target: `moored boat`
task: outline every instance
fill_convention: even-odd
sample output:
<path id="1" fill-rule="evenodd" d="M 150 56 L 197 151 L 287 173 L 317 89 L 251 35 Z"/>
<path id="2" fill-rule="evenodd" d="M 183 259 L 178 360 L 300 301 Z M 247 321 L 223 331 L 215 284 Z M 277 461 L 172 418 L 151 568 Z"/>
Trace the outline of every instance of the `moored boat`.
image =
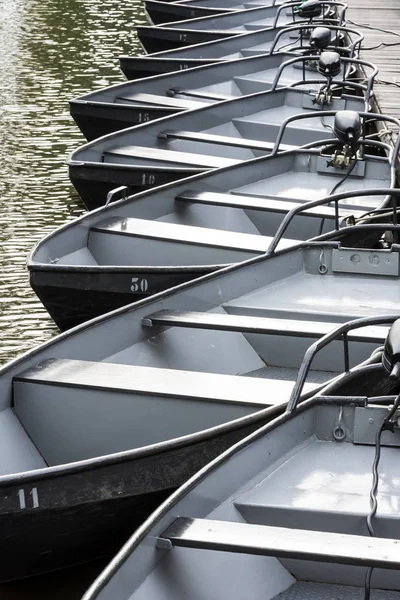
<path id="1" fill-rule="evenodd" d="M 157 92 L 157 82 L 148 81 L 140 86 L 138 82 L 121 84 L 70 102 L 71 113 L 87 139 L 91 141 L 109 133 L 176 113 L 212 105 L 224 101 L 216 94 L 207 99 L 205 92 L 196 99 L 196 91 L 190 100 L 191 88 L 184 85 L 188 77 L 179 78 L 180 86 L 169 88 L 169 97 L 151 93 L 154 87 Z M 302 92 L 296 91 L 291 95 L 298 99 L 306 94 L 314 103 L 325 108 L 332 107 L 331 87 L 326 88 L 328 74 L 335 72 L 335 102 L 337 97 L 344 96 L 339 102 L 342 109 L 349 107 L 346 102 L 347 95 L 354 96 L 354 110 L 368 109 L 368 102 L 363 101 L 361 95 L 369 96 L 377 70 L 372 64 L 347 58 L 341 59 L 338 53 L 326 52 L 319 54 L 296 58 L 288 54 L 280 56 L 286 59 L 276 67 L 274 80 L 266 85 L 273 92 L 280 86 L 281 79 L 287 83 L 292 78 L 297 77 L 297 81 L 291 86 L 302 87 Z M 291 111 L 285 98 L 290 94 L 288 90 L 283 93 L 259 93 L 259 98 L 266 110 L 275 110 L 274 122 L 277 127 L 283 118 Z M 245 97 L 241 103 L 223 104 L 227 107 L 243 106 L 243 111 L 235 110 L 231 113 L 227 112 L 225 120 L 240 117 L 247 118 L 256 111 L 254 101 Z M 206 114 L 212 113 L 216 120 L 222 108 L 210 111 L 195 112 L 191 118 L 191 127 L 207 128 Z M 353 80 L 362 67 L 367 86 L 362 86 Z M 291 104 L 299 112 L 308 109 L 298 100 Z M 264 140 L 269 141 L 275 135 L 272 131 Z M 301 141 L 302 146 L 307 140 L 305 136 Z M 307 82 L 308 89 L 304 89 L 303 82 Z M 317 77 L 321 78 L 319 90 Z M 147 89 L 147 93 L 140 92 L 142 88 Z M 219 72 L 213 69 L 214 77 Z M 144 133 L 144 128 L 135 130 Z M 339 82 L 344 76 L 347 81 Z M 278 109 L 281 102 L 282 110 Z M 341 69 L 342 63 L 346 69 Z M 343 95 L 345 86 L 347 92 Z"/>
<path id="2" fill-rule="evenodd" d="M 242 10 L 229 14 L 222 14 L 211 17 L 203 17 L 166 23 L 156 26 L 137 26 L 136 31 L 141 44 L 147 52 L 156 52 L 218 39 L 235 35 L 246 32 L 269 28 L 274 31 L 287 27 L 291 24 L 301 23 L 308 23 L 310 27 L 326 23 L 345 25 L 345 13 L 347 5 L 338 0 L 308 0 L 299 6 L 297 2 L 288 2 L 277 7 L 259 7 Z"/>
<path id="3" fill-rule="evenodd" d="M 176 20 L 181 20 L 216 14 L 226 13 L 251 8 L 265 6 L 277 6 L 285 2 L 275 2 L 272 0 L 253 0 L 250 2 L 241 2 L 237 0 L 190 0 L 186 2 L 176 2 L 172 3 L 167 1 L 153 0 L 145 0 L 144 3 L 146 14 L 150 22 L 155 25 Z"/>
<path id="4" fill-rule="evenodd" d="M 213 63 L 217 61 L 238 59 L 263 54 L 273 54 L 279 52 L 286 52 L 303 53 L 311 50 L 313 54 L 317 49 L 329 49 L 340 52 L 347 56 L 357 56 L 363 37 L 361 33 L 354 29 L 324 24 L 324 27 L 316 27 L 310 30 L 309 26 L 297 25 L 277 30 L 265 29 L 251 33 L 246 33 L 225 39 L 207 42 L 142 56 L 120 56 L 120 66 L 127 79 L 133 80 L 176 71 L 180 71 Z M 331 38 L 327 38 L 326 29 L 331 32 Z M 317 35 L 313 34 L 317 30 Z"/>
<path id="5" fill-rule="evenodd" d="M 155 195 L 143 194 L 139 197 L 124 200 L 84 216 L 75 222 L 66 224 L 42 240 L 27 259 L 31 285 L 59 327 L 64 330 L 91 318 L 218 269 L 230 262 L 238 261 L 265 253 L 271 254 L 322 233 L 337 229 L 345 223 L 362 223 L 389 218 L 378 210 L 396 202 L 398 192 L 388 190 L 375 193 L 368 189 L 341 193 L 311 203 L 263 196 L 257 198 L 227 191 L 219 182 L 227 179 L 217 174 L 190 178 L 183 186 L 166 186 Z M 248 168 L 237 167 L 237 178 L 249 182 Z M 142 218 L 151 214 L 152 221 Z"/>
<path id="6" fill-rule="evenodd" d="M 145 126 L 114 133 L 89 143 L 73 152 L 68 162 L 70 178 L 89 210 L 105 204 L 108 192 L 120 185 L 127 186 L 132 194 L 198 173 L 205 172 L 217 167 L 234 166 L 253 157 L 269 153 L 271 160 L 264 164 L 269 169 L 262 173 L 256 194 L 262 194 L 263 187 L 268 180 L 269 195 L 285 196 L 289 199 L 303 198 L 310 194 L 312 198 L 317 194 L 326 195 L 339 185 L 351 165 L 351 171 L 342 183 L 346 186 L 359 182 L 355 187 L 372 186 L 392 185 L 392 173 L 393 151 L 388 145 L 359 138 L 362 133 L 369 134 L 371 130 L 363 132 L 361 123 L 368 122 L 368 128 L 375 121 L 386 121 L 400 126 L 396 119 L 378 114 L 349 111 L 339 111 L 341 124 L 335 128 L 335 138 L 329 137 L 330 127 L 326 139 L 315 142 L 310 150 L 284 149 L 280 146 L 290 126 L 299 126 L 304 119 L 309 123 L 313 121 L 319 125 L 335 115 L 335 111 L 324 111 L 318 110 L 291 116 L 283 121 L 274 144 L 262 142 L 253 138 L 244 139 L 209 133 L 204 141 L 219 146 L 220 157 L 207 155 L 207 143 L 199 143 L 196 153 L 174 151 L 175 147 L 182 142 L 179 135 L 168 127 L 171 117 L 159 121 L 165 123 L 165 131 L 156 139 L 157 145 L 152 147 L 129 145 L 130 132 Z M 359 156 L 353 161 L 353 151 L 349 145 L 346 132 L 357 137 L 356 146 L 387 150 L 389 156 Z M 296 184 L 290 192 L 286 186 L 296 176 Z M 303 177 L 294 172 L 295 168 L 309 173 Z M 325 151 L 325 146 L 334 146 Z M 306 156 L 310 157 L 307 165 Z"/>
<path id="7" fill-rule="evenodd" d="M 249 596 L 256 600 L 267 598 L 279 600 L 303 599 L 355 598 L 397 600 L 400 596 L 399 555 L 400 521 L 398 515 L 399 396 L 400 388 L 399 376 L 400 324 L 397 313 L 391 316 L 362 319 L 337 328 L 307 352 L 287 411 L 213 461 L 166 501 L 134 534 L 84 596 L 84 600 L 136 600 L 148 598 L 168 600 L 195 597 L 200 600 L 228 596 L 234 600 Z M 304 376 L 335 344 L 340 346 L 342 337 L 346 371 L 318 394 L 304 403 L 298 404 L 298 393 L 304 383 Z M 385 348 L 376 349 L 369 363 L 350 369 L 347 363 L 346 342 L 349 336 L 361 335 L 394 320 Z"/>
<path id="8" fill-rule="evenodd" d="M 337 243 L 305 244 L 299 250 L 278 253 L 269 259 L 256 259 L 167 292 L 105 316 L 62 335 L 16 359 L 0 370 L 2 453 L 0 481 L 0 515 L 3 556 L 0 567 L 0 580 L 16 578 L 90 559 L 118 545 L 164 497 L 217 455 L 284 409 L 304 351 L 312 339 L 323 335 L 336 320 L 342 321 L 349 312 L 388 311 L 398 302 L 398 253 L 378 246 L 382 232 L 399 228 L 385 225 L 375 236 L 376 249 L 356 252 L 363 257 L 359 264 L 351 260 L 354 250 L 343 252 Z M 310 395 L 342 370 L 342 349 L 335 348 L 311 373 L 305 392 Z M 366 360 L 377 343 L 383 341 L 384 331 L 375 331 L 372 338 L 348 338 L 353 361 Z M 325 311 L 320 320 L 306 316 L 315 303 Z M 355 288 L 361 292 L 351 306 L 345 301 L 350 289 Z M 164 310 L 174 311 L 174 323 L 169 323 Z M 282 298 L 286 298 L 286 316 L 282 321 Z M 356 227 L 356 238 L 365 240 L 360 227 Z M 305 319 L 300 319 L 298 308 L 302 301 Z M 184 315 L 175 313 L 181 310 L 200 311 Z M 311 284 L 316 293 L 309 301 Z M 337 250 L 339 263 L 331 262 Z M 372 274 L 373 285 L 367 283 Z"/>

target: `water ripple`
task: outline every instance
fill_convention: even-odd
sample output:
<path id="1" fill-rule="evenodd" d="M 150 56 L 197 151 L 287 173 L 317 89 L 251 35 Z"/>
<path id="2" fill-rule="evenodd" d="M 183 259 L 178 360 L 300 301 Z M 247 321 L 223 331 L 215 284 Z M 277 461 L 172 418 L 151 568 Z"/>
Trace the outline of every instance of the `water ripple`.
<path id="1" fill-rule="evenodd" d="M 68 178 L 65 160 L 68 154 L 84 140 L 69 114 L 68 100 L 91 90 L 98 89 L 124 80 L 118 66 L 117 56 L 124 53 L 136 54 L 142 52 L 133 27 L 146 21 L 141 2 L 137 0 L 30 0 L 0 0 L 0 146 L 0 364 L 55 335 L 58 331 L 47 313 L 30 288 L 26 266 L 26 257 L 33 245 L 46 233 L 83 212 L 83 207 Z"/>

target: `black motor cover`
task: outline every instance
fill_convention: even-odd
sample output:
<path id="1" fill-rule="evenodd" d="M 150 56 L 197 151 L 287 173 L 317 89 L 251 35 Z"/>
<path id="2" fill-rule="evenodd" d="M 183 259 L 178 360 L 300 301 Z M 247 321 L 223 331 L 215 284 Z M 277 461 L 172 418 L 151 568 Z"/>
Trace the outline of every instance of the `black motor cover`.
<path id="1" fill-rule="evenodd" d="M 339 75 L 341 68 L 341 58 L 339 53 L 331 51 L 326 51 L 321 53 L 320 58 L 318 64 L 318 72 L 328 78 L 333 78 Z"/>
<path id="2" fill-rule="evenodd" d="M 347 110 L 337 111 L 334 120 L 334 132 L 337 137 L 342 143 L 351 145 L 358 141 L 361 134 L 361 122 L 360 115 L 355 111 Z"/>
<path id="3" fill-rule="evenodd" d="M 303 18 L 307 19 L 311 19 L 320 16 L 322 12 L 322 5 L 319 0 L 308 0 L 301 5 L 298 10 L 298 15 Z"/>
<path id="4" fill-rule="evenodd" d="M 328 28 L 324 27 L 317 27 L 312 30 L 310 37 L 309 44 L 312 48 L 324 49 L 330 45 L 332 39 L 331 36 L 331 32 Z"/>
<path id="5" fill-rule="evenodd" d="M 397 319 L 393 324 L 390 329 L 386 339 L 384 350 L 382 357 L 382 363 L 385 370 L 388 374 L 391 380 L 400 380 L 400 319 Z"/>

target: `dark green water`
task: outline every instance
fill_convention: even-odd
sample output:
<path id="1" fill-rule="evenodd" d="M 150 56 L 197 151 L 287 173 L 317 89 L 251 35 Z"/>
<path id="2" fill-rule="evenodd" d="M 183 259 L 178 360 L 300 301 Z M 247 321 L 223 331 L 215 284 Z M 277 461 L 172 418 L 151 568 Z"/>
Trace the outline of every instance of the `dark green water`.
<path id="1" fill-rule="evenodd" d="M 83 206 L 69 181 L 65 161 L 68 153 L 85 141 L 69 115 L 68 99 L 124 80 L 116 60 L 120 54 L 139 53 L 140 47 L 135 35 L 135 24 L 144 23 L 145 19 L 140 0 L 0 0 L 0 365 L 53 336 L 58 331 L 29 286 L 26 264 L 26 257 L 33 245 L 46 233 L 83 212 Z M 79 599 L 102 565 L 98 563 L 26 581 L 0 586 L 0 600 L 51 599 Z"/>
<path id="2" fill-rule="evenodd" d="M 56 334 L 57 330 L 29 286 L 26 265 L 26 256 L 34 244 L 47 232 L 83 212 L 83 207 L 69 182 L 65 161 L 68 153 L 85 141 L 69 115 L 68 99 L 124 80 L 116 59 L 121 53 L 140 53 L 140 47 L 135 35 L 135 24 L 146 22 L 140 0 L 0 0 L 0 364 Z"/>

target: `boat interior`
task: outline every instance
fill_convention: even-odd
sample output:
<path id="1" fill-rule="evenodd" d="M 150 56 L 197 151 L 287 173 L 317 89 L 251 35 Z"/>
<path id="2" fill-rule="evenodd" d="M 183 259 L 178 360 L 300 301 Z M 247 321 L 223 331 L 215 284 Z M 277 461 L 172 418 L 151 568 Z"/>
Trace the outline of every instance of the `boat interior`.
<path id="1" fill-rule="evenodd" d="M 263 408 L 287 402 L 305 351 L 313 340 L 327 333 L 339 322 L 378 311 L 390 314 L 399 301 L 399 266 L 397 249 L 357 250 L 360 261 L 351 260 L 355 251 L 343 249 L 335 243 L 328 247 L 317 245 L 277 254 L 271 258 L 242 266 L 192 286 L 188 285 L 98 320 L 96 324 L 77 328 L 3 368 L 0 379 L 2 406 L 0 428 L 8 452 L 1 453 L 1 475 L 64 464 L 135 449 L 197 432 L 255 413 Z M 343 351 L 339 342 L 327 353 L 321 352 L 310 373 L 304 392 L 311 392 L 340 373 L 343 367 Z M 352 366 L 368 359 L 376 346 L 384 343 L 387 327 L 369 328 L 366 335 L 348 335 Z M 376 286 L 377 260 L 383 263 L 380 285 Z"/>
<path id="2" fill-rule="evenodd" d="M 198 108 L 207 104 L 214 104 L 219 101 L 269 90 L 273 85 L 277 71 L 282 64 L 294 56 L 286 53 L 268 56 L 254 57 L 243 60 L 236 60 L 225 64 L 208 65 L 194 69 L 132 81 L 107 88 L 107 91 L 97 92 L 84 96 L 81 100 L 108 102 L 133 106 L 152 105 L 161 105 L 179 109 Z M 278 82 L 279 87 L 284 87 L 299 81 L 303 76 L 303 64 L 294 63 L 285 67 Z M 304 78 L 308 81 L 322 78 L 314 65 L 308 64 L 305 69 Z M 199 87 L 199 82 L 204 69 L 207 69 L 207 77 L 208 85 Z M 321 85 L 311 83 L 306 86 L 317 90 Z M 342 69 L 336 79 L 343 79 L 344 72 Z"/>
<path id="3" fill-rule="evenodd" d="M 129 133 L 123 133 L 114 140 L 121 145 L 103 153 L 103 162 L 119 162 L 129 157 L 130 163 L 134 164 L 137 158 L 140 165 L 144 158 L 152 163 L 166 165 L 168 161 L 191 165 L 215 167 L 228 166 L 240 161 L 268 154 L 273 150 L 279 128 L 283 120 L 298 114 L 312 113 L 319 109 L 364 111 L 365 101 L 362 96 L 351 95 L 351 89 L 349 85 L 348 93 L 325 101 L 327 94 L 296 89 L 281 89 L 259 94 L 249 97 L 215 104 L 211 107 L 204 107 L 198 111 L 183 112 L 169 117 L 168 121 L 158 119 L 154 121 L 132 128 Z M 322 115 L 319 119 L 314 117 L 289 123 L 285 130 L 279 150 L 289 150 L 315 141 L 330 138 L 334 123 L 334 117 Z M 316 99 L 321 97 L 321 105 Z M 103 146 L 101 139 L 98 145 Z"/>
<path id="4" fill-rule="evenodd" d="M 179 21 L 168 22 L 161 25 L 156 26 L 157 30 L 165 28 L 172 29 L 176 29 L 199 30 L 203 31 L 211 30 L 236 31 L 242 32 L 251 31 L 267 28 L 277 28 L 275 24 L 278 18 L 277 26 L 280 28 L 307 21 L 298 17 L 294 17 L 293 8 L 289 7 L 279 9 L 274 6 L 257 6 L 257 7 L 231 13 L 196 18 Z"/>
<path id="5" fill-rule="evenodd" d="M 251 8 L 257 6 L 279 5 L 285 2 L 282 0 L 278 0 L 278 2 L 273 2 L 273 0 L 251 0 L 251 2 L 243 2 L 236 4 L 232 3 L 232 0 L 178 0 L 177 4 L 181 5 L 190 6 L 195 6 L 209 8 L 213 8 L 242 9 Z"/>
<path id="6" fill-rule="evenodd" d="M 326 167 L 330 157 L 311 150 L 306 152 L 298 151 L 247 162 L 237 166 L 164 186 L 160 189 L 143 193 L 110 205 L 81 218 L 77 227 L 71 224 L 52 234 L 39 244 L 32 257 L 33 263 L 62 266 L 67 265 L 108 266 L 113 265 L 160 266 L 225 264 L 242 260 L 267 252 L 280 224 L 290 209 L 304 205 L 305 212 L 292 221 L 278 247 L 278 251 L 335 228 L 335 208 L 331 203 L 330 192 L 341 182 L 339 192 L 355 190 L 354 195 L 339 202 L 339 214 L 341 218 L 351 215 L 357 220 L 366 212 L 385 205 L 387 199 L 384 195 L 372 196 L 357 195 L 357 190 L 385 187 L 392 177 L 387 158 L 364 155 L 343 183 L 345 173 L 339 168 Z M 327 197 L 325 205 L 306 210 L 306 202 Z"/>
<path id="7" fill-rule="evenodd" d="M 177 58 L 193 59 L 197 58 L 204 59 L 209 58 L 232 59 L 243 58 L 273 51 L 281 53 L 291 51 L 302 52 L 305 47 L 309 47 L 310 29 L 300 25 L 296 25 L 278 30 L 267 29 L 250 33 L 248 32 L 230 38 L 205 42 L 184 47 L 161 51 L 144 57 L 132 57 L 132 60 L 143 58 L 143 60 Z M 332 46 L 328 49 L 337 50 L 354 55 L 362 40 L 362 35 L 356 30 L 346 27 L 325 25 L 332 31 Z"/>
<path id="8" fill-rule="evenodd" d="M 147 598 L 208 600 L 217 597 L 288 600 L 375 599 L 398 600 L 400 596 L 399 552 L 400 527 L 398 520 L 400 486 L 397 466 L 400 441 L 397 407 L 399 403 L 400 381 L 389 375 L 397 360 L 400 338 L 400 321 L 396 322 L 391 356 L 380 348 L 374 352 L 374 362 L 359 366 L 341 376 L 309 401 L 297 404 L 298 396 L 293 395 L 291 409 L 224 453 L 175 493 L 131 539 L 108 568 L 107 576 L 90 590 L 91 598 L 115 597 L 138 600 Z M 377 513 L 373 516 L 370 503 L 370 493 L 377 499 Z M 319 357 L 316 347 L 307 364 L 309 369 Z M 374 470 L 377 458 L 377 489 L 373 493 Z M 382 353 L 389 359 L 389 370 L 382 363 Z M 363 329 L 347 330 L 347 335 L 361 333 Z"/>

